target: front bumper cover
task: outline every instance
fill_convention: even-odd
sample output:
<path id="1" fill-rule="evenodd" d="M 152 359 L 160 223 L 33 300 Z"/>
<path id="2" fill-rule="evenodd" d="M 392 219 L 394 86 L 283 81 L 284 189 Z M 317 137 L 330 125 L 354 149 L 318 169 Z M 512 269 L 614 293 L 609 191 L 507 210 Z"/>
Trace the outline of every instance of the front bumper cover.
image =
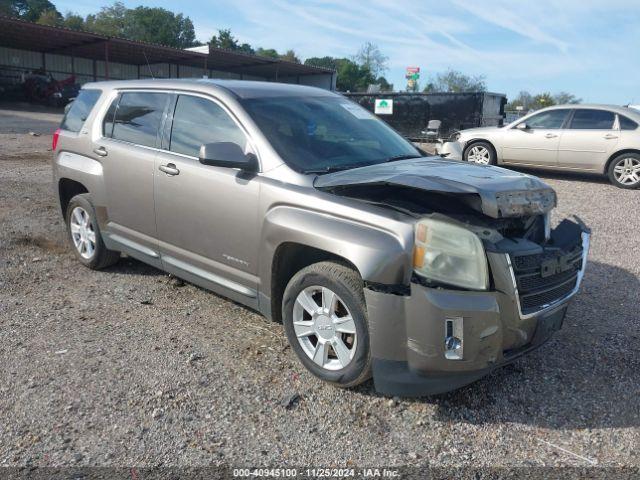
<path id="1" fill-rule="evenodd" d="M 448 159 L 461 161 L 463 153 L 463 146 L 460 142 L 456 141 L 451 141 L 449 142 L 444 142 L 442 146 L 439 148 L 438 153 Z"/>
<path id="2" fill-rule="evenodd" d="M 466 385 L 544 344 L 562 325 L 569 300 L 577 292 L 583 277 L 589 243 L 589 232 L 582 231 L 584 258 L 575 289 L 561 299 L 542 307 L 534 313 L 522 314 L 515 279 L 508 254 L 487 252 L 496 287 L 493 291 L 479 292 L 433 288 L 411 283 L 411 295 L 403 296 L 365 289 L 365 297 L 369 314 L 373 377 L 376 390 L 388 395 L 419 396 L 443 393 Z M 464 354 L 462 359 L 454 360 L 445 358 L 445 321 L 452 318 L 463 318 Z"/>

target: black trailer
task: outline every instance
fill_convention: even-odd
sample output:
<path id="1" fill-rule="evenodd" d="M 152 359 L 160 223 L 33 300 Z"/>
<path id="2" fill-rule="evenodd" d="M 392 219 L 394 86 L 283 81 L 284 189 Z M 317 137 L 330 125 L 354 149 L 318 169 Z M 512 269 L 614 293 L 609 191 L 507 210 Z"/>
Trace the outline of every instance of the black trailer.
<path id="1" fill-rule="evenodd" d="M 419 141 L 425 138 L 423 132 L 430 120 L 441 120 L 440 134 L 445 139 L 455 131 L 482 126 L 502 126 L 504 119 L 504 108 L 507 102 L 506 95 L 502 94 L 485 92 L 453 93 L 415 93 L 401 92 L 399 93 L 344 93 L 344 95 L 372 112 L 376 113 L 376 100 L 387 108 L 378 108 L 378 116 L 385 121 L 404 136 L 414 141 Z"/>

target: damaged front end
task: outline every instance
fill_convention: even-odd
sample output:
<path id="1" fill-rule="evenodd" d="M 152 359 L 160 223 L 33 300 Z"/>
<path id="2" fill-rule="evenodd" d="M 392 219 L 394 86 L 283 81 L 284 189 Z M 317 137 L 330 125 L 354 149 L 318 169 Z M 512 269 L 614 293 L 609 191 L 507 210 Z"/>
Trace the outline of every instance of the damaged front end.
<path id="1" fill-rule="evenodd" d="M 557 202 L 555 192 L 541 180 L 535 177 L 497 167 L 477 165 L 446 160 L 436 157 L 389 163 L 384 163 L 327 174 L 316 178 L 314 185 L 318 189 L 351 196 L 350 192 L 357 195 L 365 186 L 364 195 L 375 197 L 387 193 L 386 197 L 393 201 L 394 194 L 410 189 L 428 193 L 432 196 L 439 196 L 441 201 L 449 199 L 494 219 L 543 214 L 547 213 L 555 207 Z M 444 207 L 441 203 L 435 207 Z M 382 189 L 376 187 L 387 187 Z"/>
<path id="2" fill-rule="evenodd" d="M 443 392 L 466 384 L 544 343 L 562 324 L 568 301 L 578 290 L 585 270 L 590 232 L 579 219 L 562 221 L 554 229 L 550 229 L 550 212 L 556 205 L 556 193 L 538 178 L 499 168 L 464 164 L 438 159 L 420 159 L 389 164 L 377 165 L 317 177 L 315 188 L 401 212 L 415 218 L 415 238 L 413 252 L 413 273 L 408 294 L 402 296 L 369 289 L 365 293 L 369 316 L 376 388 L 383 392 L 407 395 L 419 395 Z"/>

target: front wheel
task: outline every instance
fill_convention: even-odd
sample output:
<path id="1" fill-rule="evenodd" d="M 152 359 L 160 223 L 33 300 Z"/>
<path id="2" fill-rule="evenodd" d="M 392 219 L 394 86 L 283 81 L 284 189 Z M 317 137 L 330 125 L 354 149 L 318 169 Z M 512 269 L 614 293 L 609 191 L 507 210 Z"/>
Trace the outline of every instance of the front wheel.
<path id="1" fill-rule="evenodd" d="M 464 160 L 468 162 L 484 165 L 496 165 L 496 155 L 492 146 L 488 142 L 478 141 L 470 144 L 466 149 L 464 155 Z"/>
<path id="2" fill-rule="evenodd" d="M 363 282 L 358 273 L 351 268 L 335 262 L 321 262 L 309 266 L 298 272 L 290 281 L 285 290 L 283 298 L 283 322 L 290 345 L 306 368 L 312 373 L 321 379 L 341 387 L 353 387 L 369 379 L 371 375 L 371 362 L 368 323 L 363 291 Z"/>
<path id="3" fill-rule="evenodd" d="M 640 154 L 630 153 L 626 153 L 618 156 L 611 161 L 607 172 L 611 183 L 619 188 L 630 189 L 636 189 L 640 188 Z"/>

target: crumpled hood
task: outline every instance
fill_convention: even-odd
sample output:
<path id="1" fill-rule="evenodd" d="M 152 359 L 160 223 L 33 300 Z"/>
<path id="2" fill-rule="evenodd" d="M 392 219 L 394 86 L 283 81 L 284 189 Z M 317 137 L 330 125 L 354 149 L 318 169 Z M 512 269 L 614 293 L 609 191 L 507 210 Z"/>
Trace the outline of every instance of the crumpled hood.
<path id="1" fill-rule="evenodd" d="M 476 209 L 493 218 L 512 217 L 546 213 L 556 206 L 556 195 L 552 188 L 536 177 L 498 167 L 479 165 L 433 157 L 421 158 L 367 166 L 318 176 L 313 183 L 319 190 L 336 191 L 343 187 L 357 185 L 391 185 L 449 194 L 475 194 L 481 199 Z"/>

